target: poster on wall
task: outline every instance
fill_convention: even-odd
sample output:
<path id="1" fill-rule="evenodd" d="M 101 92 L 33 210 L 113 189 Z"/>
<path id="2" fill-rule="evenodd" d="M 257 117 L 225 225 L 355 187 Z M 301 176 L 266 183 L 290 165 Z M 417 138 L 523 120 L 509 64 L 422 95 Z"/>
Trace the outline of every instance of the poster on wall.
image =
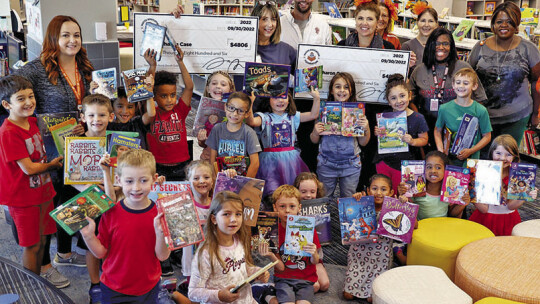
<path id="1" fill-rule="evenodd" d="M 28 36 L 32 37 L 35 41 L 43 42 L 42 24 L 41 11 L 41 7 L 40 1 L 30 0 L 25 1 L 26 18 L 27 30 Z"/>

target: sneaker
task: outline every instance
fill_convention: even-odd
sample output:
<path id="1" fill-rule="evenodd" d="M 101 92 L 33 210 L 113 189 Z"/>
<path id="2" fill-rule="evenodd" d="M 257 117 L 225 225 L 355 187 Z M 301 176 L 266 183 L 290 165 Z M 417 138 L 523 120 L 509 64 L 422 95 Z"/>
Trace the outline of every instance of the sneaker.
<path id="1" fill-rule="evenodd" d="M 174 274 L 174 270 L 170 261 L 170 259 L 167 259 L 167 260 L 160 262 L 162 271 L 162 276 L 170 276 Z"/>
<path id="2" fill-rule="evenodd" d="M 264 304 L 268 304 L 267 300 L 266 302 L 266 297 L 269 296 L 275 296 L 276 294 L 276 290 L 274 286 L 270 285 L 267 284 L 267 285 L 262 291 L 259 297 L 259 303 Z"/>
<path id="3" fill-rule="evenodd" d="M 41 277 L 45 279 L 59 289 L 64 288 L 70 285 L 70 281 L 60 273 L 58 271 L 55 267 L 51 267 L 45 272 L 40 274 Z"/>
<path id="4" fill-rule="evenodd" d="M 71 256 L 68 258 L 62 258 L 57 252 L 56 254 L 52 264 L 55 266 L 69 266 L 82 267 L 86 267 L 86 259 L 85 255 L 81 255 L 75 252 L 72 252 Z"/>
<path id="5" fill-rule="evenodd" d="M 100 304 L 101 302 L 102 292 L 100 286 L 101 285 L 95 285 L 90 287 L 89 292 L 90 304 Z"/>

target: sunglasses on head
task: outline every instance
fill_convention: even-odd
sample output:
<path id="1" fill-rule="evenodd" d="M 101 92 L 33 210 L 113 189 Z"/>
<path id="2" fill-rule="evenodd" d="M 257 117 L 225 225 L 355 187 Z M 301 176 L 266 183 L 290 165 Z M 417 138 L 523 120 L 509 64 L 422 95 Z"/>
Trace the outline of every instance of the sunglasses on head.
<path id="1" fill-rule="evenodd" d="M 262 5 L 268 5 L 275 6 L 276 4 L 276 2 L 272 0 L 267 1 L 265 0 L 261 0 L 257 2 L 259 3 L 257 4 Z"/>

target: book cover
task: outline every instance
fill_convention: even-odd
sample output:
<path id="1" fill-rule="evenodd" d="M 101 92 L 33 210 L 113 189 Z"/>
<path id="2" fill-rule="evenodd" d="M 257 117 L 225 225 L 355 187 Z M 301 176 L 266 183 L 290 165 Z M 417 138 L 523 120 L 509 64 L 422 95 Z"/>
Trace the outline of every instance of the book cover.
<path id="1" fill-rule="evenodd" d="M 291 66 L 278 64 L 262 63 L 246 62 L 244 80 L 245 92 L 250 96 L 252 92 L 259 97 L 270 97 L 286 99 L 287 97 L 290 73 Z"/>
<path id="2" fill-rule="evenodd" d="M 117 167 L 117 161 L 119 156 L 123 153 L 130 149 L 140 149 L 141 147 L 140 143 L 140 139 L 113 133 L 110 138 L 108 146 L 108 152 L 110 156 L 110 166 Z"/>
<path id="3" fill-rule="evenodd" d="M 508 189 L 507 196 L 507 200 L 524 200 L 528 202 L 535 201 L 529 194 L 534 188 L 535 183 L 536 179 L 537 164 L 519 163 L 512 163 L 510 168 Z"/>
<path id="4" fill-rule="evenodd" d="M 448 14 L 449 10 L 449 7 L 444 7 L 446 8 L 443 8 L 439 15 L 439 18 L 442 19 L 446 18 Z"/>
<path id="5" fill-rule="evenodd" d="M 465 113 L 463 117 L 458 130 L 455 134 L 453 143 L 449 152 L 450 154 L 457 155 L 461 150 L 466 149 L 470 149 L 472 146 L 478 130 L 479 124 L 478 118 L 466 113 Z"/>
<path id="6" fill-rule="evenodd" d="M 401 182 L 406 183 L 407 191 L 404 195 L 407 197 L 420 197 L 426 195 L 425 166 L 425 160 L 403 160 L 401 168 Z"/>
<path id="7" fill-rule="evenodd" d="M 315 217 L 315 230 L 318 236 L 321 245 L 325 245 L 330 244 L 332 240 L 331 235 L 331 216 L 329 207 L 330 199 L 328 198 L 318 198 L 320 199 L 304 200 L 302 202 L 301 207 L 299 215 L 307 216 L 311 216 Z"/>
<path id="8" fill-rule="evenodd" d="M 181 181 L 166 181 L 160 185 L 156 183 L 153 184 L 150 192 L 147 197 L 154 202 L 161 198 L 169 196 L 178 193 L 185 192 L 192 189 L 191 188 L 190 182 L 185 181 L 179 182 Z"/>
<path id="9" fill-rule="evenodd" d="M 401 241 L 404 243 L 410 243 L 411 241 L 413 232 L 417 217 L 419 206 L 410 202 L 401 203 L 398 198 L 385 197 L 383 203 L 379 216 L 377 234 Z"/>
<path id="10" fill-rule="evenodd" d="M 474 15 L 474 2 L 470 1 L 468 1 L 467 4 L 466 15 Z"/>
<path id="11" fill-rule="evenodd" d="M 46 114 L 36 114 L 37 120 L 37 124 L 41 134 L 45 148 L 46 155 L 49 161 L 63 154 L 63 148 L 59 154 L 58 150 L 52 134 L 49 128 L 69 120 L 77 118 L 77 111 L 71 112 L 54 113 Z"/>
<path id="12" fill-rule="evenodd" d="M 487 15 L 492 15 L 494 11 L 496 4 L 496 2 L 494 1 L 486 1 L 485 3 L 484 10 L 484 14 Z"/>
<path id="13" fill-rule="evenodd" d="M 295 92 L 310 92 L 312 87 L 322 89 L 323 81 L 323 66 L 315 66 L 313 67 L 305 68 L 301 69 L 297 69 L 295 75 Z"/>
<path id="14" fill-rule="evenodd" d="M 151 49 L 156 51 L 156 60 L 159 61 L 161 60 L 162 50 L 165 36 L 167 28 L 151 22 L 146 22 L 144 28 L 142 41 L 140 47 L 140 55 L 143 56 L 147 49 Z"/>
<path id="15" fill-rule="evenodd" d="M 521 8 L 521 23 L 519 24 L 526 25 L 536 25 L 538 24 L 539 16 L 539 10 L 535 8 Z M 487 6 L 487 1 L 486 4 Z"/>
<path id="16" fill-rule="evenodd" d="M 247 285 L 252 283 L 254 281 L 260 276 L 271 268 L 275 266 L 279 261 L 276 260 L 276 261 L 268 263 L 268 264 L 257 271 L 240 283 L 230 290 L 231 293 L 236 293 L 241 288 Z"/>
<path id="17" fill-rule="evenodd" d="M 67 137 L 65 145 L 64 172 L 64 184 L 95 184 L 103 182 L 103 173 L 99 163 L 100 160 L 106 151 L 106 137 Z"/>
<path id="18" fill-rule="evenodd" d="M 250 163 L 249 157 L 243 156 L 227 156 L 223 157 L 216 157 L 217 172 L 220 172 L 224 170 L 231 169 L 235 169 L 238 175 L 246 176 Z"/>
<path id="19" fill-rule="evenodd" d="M 94 219 L 114 206 L 115 204 L 98 186 L 92 185 L 90 187 L 56 208 L 48 214 L 70 235 L 72 235 L 89 224 L 85 217 L 87 216 Z"/>
<path id="20" fill-rule="evenodd" d="M 474 24 L 475 22 L 474 20 L 464 19 L 463 18 L 457 27 L 452 34 L 455 41 L 462 41 L 468 33 Z"/>
<path id="21" fill-rule="evenodd" d="M 74 117 L 63 122 L 50 127 L 49 130 L 51 134 L 55 144 L 57 150 L 60 155 L 65 156 L 64 151 L 65 153 L 65 142 L 66 138 L 74 136 L 73 131 L 77 124 L 77 121 Z"/>
<path id="22" fill-rule="evenodd" d="M 278 234 L 279 226 L 278 228 L 279 223 L 278 212 L 265 212 L 263 211 L 258 214 L 257 221 L 255 226 L 251 228 L 252 235 L 251 240 L 251 244 L 252 254 L 257 255 L 258 251 L 259 244 L 263 242 L 269 245 L 269 249 L 273 252 L 277 252 L 279 243 Z"/>
<path id="23" fill-rule="evenodd" d="M 237 176 L 233 178 L 228 178 L 223 172 L 219 172 L 216 179 L 214 191 L 214 195 L 222 191 L 231 191 L 238 194 L 244 202 L 244 224 L 251 227 L 255 226 L 261 202 L 265 181 L 263 180 L 241 176 Z"/>
<path id="24" fill-rule="evenodd" d="M 342 245 L 347 245 L 356 243 L 371 239 L 373 238 L 377 228 L 377 220 L 373 196 L 364 196 L 358 201 L 354 198 L 338 198 L 338 205 Z"/>
<path id="25" fill-rule="evenodd" d="M 336 3 L 330 2 L 323 2 L 324 6 L 328 13 L 330 17 L 335 18 L 342 18 L 342 16 L 339 11 L 339 10 L 336 5 Z"/>
<path id="26" fill-rule="evenodd" d="M 128 101 L 132 103 L 148 99 L 153 97 L 153 92 L 147 90 L 146 85 L 146 78 L 147 68 L 139 68 L 137 69 L 128 70 L 122 72 L 122 77 L 123 83 L 125 88 Z"/>
<path id="27" fill-rule="evenodd" d="M 359 121 L 365 114 L 365 107 L 364 103 L 358 102 L 346 102 L 342 104 L 342 125 L 341 132 L 343 136 L 353 136 L 355 137 L 364 136 L 365 132 L 364 128 L 360 125 Z"/>
<path id="28" fill-rule="evenodd" d="M 319 134 L 321 135 L 341 135 L 342 113 L 342 102 L 322 102 L 321 105 L 321 109 L 320 120 L 324 125 L 324 131 Z"/>
<path id="29" fill-rule="evenodd" d="M 114 99 L 118 97 L 117 90 L 117 75 L 116 68 L 110 68 L 106 69 L 92 71 L 92 80 L 97 83 L 99 87 L 95 89 L 94 93 L 100 94 L 104 95 L 110 99 Z"/>
<path id="30" fill-rule="evenodd" d="M 194 121 L 193 126 L 193 131 L 192 136 L 197 137 L 200 130 L 206 130 L 208 136 L 216 123 L 218 123 L 226 121 L 225 102 L 213 99 L 206 97 L 201 97 L 200 101 Z"/>
<path id="31" fill-rule="evenodd" d="M 313 243 L 314 232 L 315 226 L 315 218 L 313 217 L 297 215 L 288 215 L 287 218 L 286 228 L 286 232 L 284 244 L 284 254 L 288 255 L 301 256 L 306 256 L 310 257 L 312 255 L 302 250 L 304 246 L 309 243 Z"/>
<path id="32" fill-rule="evenodd" d="M 407 118 L 405 110 L 400 112 L 391 112 L 377 113 L 376 116 L 379 130 L 378 143 L 378 153 L 380 154 L 404 152 L 409 152 L 409 145 L 401 140 L 402 136 L 407 133 Z"/>
<path id="33" fill-rule="evenodd" d="M 347 36 L 346 32 L 347 30 L 345 27 L 332 25 L 331 27 L 332 33 L 332 43 L 333 45 L 337 45 L 340 41 L 346 38 Z"/>
<path id="34" fill-rule="evenodd" d="M 447 156 L 449 153 L 452 142 L 452 137 L 454 133 L 447 127 L 445 125 L 443 132 L 442 140 L 443 142 L 443 154 L 444 152 Z"/>
<path id="35" fill-rule="evenodd" d="M 202 242 L 204 239 L 204 234 L 200 223 L 195 205 L 193 201 L 193 196 L 189 187 L 186 191 L 180 192 L 157 200 L 157 204 L 158 212 L 165 214 L 160 220 L 167 245 L 171 251 L 184 247 Z"/>
<path id="36" fill-rule="evenodd" d="M 441 191 L 441 195 L 440 200 L 447 203 L 452 204 L 466 205 L 467 203 L 462 200 L 463 195 L 467 192 L 470 177 L 469 173 L 469 169 L 457 166 L 447 165 L 445 168 L 445 172 L 442 185 Z"/>
<path id="37" fill-rule="evenodd" d="M 495 205 L 500 205 L 501 201 L 502 185 L 502 172 L 503 162 L 499 161 L 483 160 L 478 160 L 468 159 L 467 164 L 474 176 L 474 181 L 471 183 L 474 187 L 473 191 L 470 191 L 471 198 L 471 202 L 481 203 Z"/>

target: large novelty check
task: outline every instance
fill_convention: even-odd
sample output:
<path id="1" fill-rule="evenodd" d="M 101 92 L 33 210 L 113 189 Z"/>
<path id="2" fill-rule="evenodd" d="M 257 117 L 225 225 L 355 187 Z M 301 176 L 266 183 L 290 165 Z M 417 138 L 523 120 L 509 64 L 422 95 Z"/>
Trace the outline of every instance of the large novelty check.
<path id="1" fill-rule="evenodd" d="M 406 79 L 409 65 L 410 52 L 406 51 L 362 48 L 352 47 L 299 44 L 297 56 L 297 69 L 323 65 L 323 86 L 320 91 L 321 99 L 326 99 L 329 92 L 329 83 L 333 76 L 338 72 L 347 72 L 351 74 L 355 80 L 357 100 L 360 102 L 387 103 L 384 92 L 386 83 L 388 76 L 397 73 L 402 74 Z M 294 97 L 303 97 L 310 98 L 309 93 L 296 93 Z"/>
<path id="2" fill-rule="evenodd" d="M 139 50 L 143 36 L 143 31 L 146 22 L 152 22 L 168 28 L 168 32 L 174 41 L 179 44 L 184 52 L 184 60 L 187 70 L 191 73 L 208 74 L 218 70 L 224 70 L 231 74 L 244 74 L 244 63 L 255 61 L 257 47 L 258 17 L 215 16 L 195 15 L 183 15 L 177 20 L 172 14 L 160 14 L 136 13 L 134 19 L 134 58 L 135 68 L 143 67 L 148 65 Z M 174 58 L 174 54 L 167 38 L 165 38 L 161 62 L 157 62 L 158 70 L 166 70 L 178 74 L 180 71 Z"/>

